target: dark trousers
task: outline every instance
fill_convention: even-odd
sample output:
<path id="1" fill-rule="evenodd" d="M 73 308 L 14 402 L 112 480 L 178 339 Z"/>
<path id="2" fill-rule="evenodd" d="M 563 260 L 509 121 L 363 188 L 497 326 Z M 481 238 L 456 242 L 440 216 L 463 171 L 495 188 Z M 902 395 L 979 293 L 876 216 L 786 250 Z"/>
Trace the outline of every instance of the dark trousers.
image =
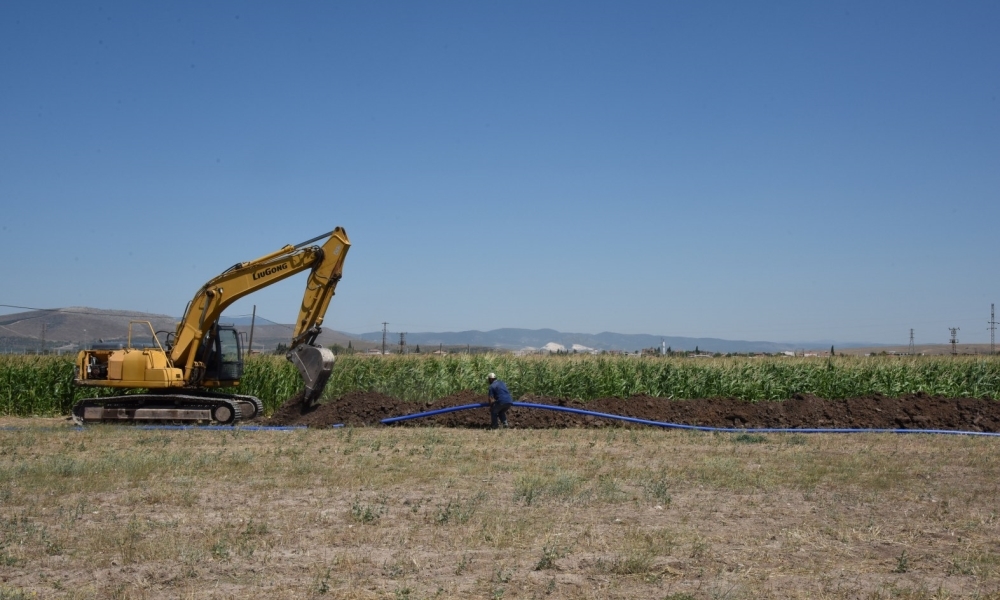
<path id="1" fill-rule="evenodd" d="M 507 416 L 507 411 L 512 407 L 512 403 L 505 403 L 501 404 L 496 402 L 490 405 L 491 423 L 491 428 L 498 428 L 501 423 L 504 427 L 508 427 Z"/>

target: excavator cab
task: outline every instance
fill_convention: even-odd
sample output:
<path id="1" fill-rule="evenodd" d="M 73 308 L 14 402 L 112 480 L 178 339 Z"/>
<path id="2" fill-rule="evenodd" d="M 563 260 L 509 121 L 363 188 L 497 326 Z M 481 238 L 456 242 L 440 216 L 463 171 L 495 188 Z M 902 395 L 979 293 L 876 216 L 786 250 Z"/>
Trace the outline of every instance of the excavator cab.
<path id="1" fill-rule="evenodd" d="M 221 325 L 217 323 L 212 326 L 199 351 L 196 360 L 203 362 L 206 368 L 203 381 L 207 383 L 214 382 L 221 386 L 237 385 L 242 376 L 244 364 L 243 360 L 241 340 L 238 331 L 232 325 Z"/>

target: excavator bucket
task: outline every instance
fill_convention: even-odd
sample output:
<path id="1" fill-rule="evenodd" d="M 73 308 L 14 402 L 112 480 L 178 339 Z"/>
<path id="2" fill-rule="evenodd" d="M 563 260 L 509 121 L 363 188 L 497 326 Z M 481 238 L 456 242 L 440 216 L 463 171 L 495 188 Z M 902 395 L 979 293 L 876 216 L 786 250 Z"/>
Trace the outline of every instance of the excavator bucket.
<path id="1" fill-rule="evenodd" d="M 322 394 L 331 373 L 335 358 L 334 354 L 328 349 L 322 347 L 305 344 L 302 344 L 292 349 L 285 357 L 294 364 L 301 374 L 305 388 L 301 404 L 312 407 Z"/>

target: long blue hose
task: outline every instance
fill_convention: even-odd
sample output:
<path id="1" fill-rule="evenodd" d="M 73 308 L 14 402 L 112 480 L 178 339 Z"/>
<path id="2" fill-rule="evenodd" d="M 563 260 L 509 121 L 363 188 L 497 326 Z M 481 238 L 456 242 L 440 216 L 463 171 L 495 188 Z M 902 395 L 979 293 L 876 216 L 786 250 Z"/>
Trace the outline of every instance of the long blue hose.
<path id="1" fill-rule="evenodd" d="M 147 425 L 137 425 L 133 427 L 136 429 L 147 430 L 185 430 L 189 429 L 206 430 L 224 430 L 231 431 L 235 430 L 254 431 L 290 431 L 307 429 L 305 425 L 297 426 L 277 426 L 255 425 L 193 425 L 149 424 Z M 19 426 L 2 426 L 0 431 L 19 431 L 27 428 Z M 40 427 L 39 430 L 65 430 L 65 427 Z M 71 430 L 78 431 L 82 431 L 86 429 L 82 426 L 76 426 Z M 341 424 L 334 427 L 342 426 Z"/>
<path id="2" fill-rule="evenodd" d="M 826 429 L 814 428 L 728 428 L 688 425 L 656 421 L 553 405 L 519 402 L 514 402 L 513 407 L 519 407 L 549 410 L 623 421 L 631 423 L 677 429 L 711 432 L 738 433 L 909 433 L 982 436 L 993 437 L 1000 437 L 1000 433 L 947 430 L 909 429 L 871 429 L 837 428 Z M 488 403 L 479 403 L 447 408 L 385 419 L 381 423 L 390 424 L 411 419 L 422 418 L 457 411 L 485 407 Z"/>
<path id="3" fill-rule="evenodd" d="M 169 425 L 166 424 L 155 425 L 140 425 L 136 426 L 137 429 L 150 430 L 185 430 L 189 429 L 206 430 L 223 430 L 262 431 L 287 431 L 302 430 L 308 428 L 305 426 L 277 426 L 255 425 Z"/>
<path id="4" fill-rule="evenodd" d="M 433 410 L 427 412 L 388 418 L 380 421 L 384 424 L 390 424 L 411 419 L 420 418 L 464 410 L 485 407 L 489 403 L 478 403 Z M 516 406 L 520 403 L 513 403 Z"/>

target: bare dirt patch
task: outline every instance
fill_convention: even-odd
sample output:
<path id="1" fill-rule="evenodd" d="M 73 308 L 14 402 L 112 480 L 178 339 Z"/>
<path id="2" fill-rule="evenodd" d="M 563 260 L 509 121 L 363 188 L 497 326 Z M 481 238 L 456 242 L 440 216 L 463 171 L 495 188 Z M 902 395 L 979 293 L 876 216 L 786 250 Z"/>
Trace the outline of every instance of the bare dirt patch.
<path id="1" fill-rule="evenodd" d="M 628 398 L 604 398 L 586 402 L 558 398 L 525 396 L 520 402 L 567 407 L 661 422 L 727 428 L 789 428 L 934 429 L 985 432 L 1000 432 L 1000 402 L 989 399 L 935 397 L 922 393 L 893 398 L 874 396 L 841 400 L 830 400 L 808 395 L 799 395 L 781 402 L 750 402 L 729 398 L 679 400 L 643 396 Z M 301 425 L 324 428 L 336 424 L 359 426 L 378 425 L 383 419 L 453 407 L 487 402 L 485 394 L 469 390 L 431 402 L 422 403 L 408 402 L 373 392 L 356 392 L 328 401 L 305 413 L 296 398 L 287 403 L 265 422 L 276 425 Z M 509 414 L 509 421 L 516 427 L 530 429 L 611 427 L 622 426 L 622 421 L 549 410 L 515 407 Z M 489 425 L 488 408 L 484 407 L 400 422 L 401 426 L 430 426 L 464 428 L 482 428 Z"/>

